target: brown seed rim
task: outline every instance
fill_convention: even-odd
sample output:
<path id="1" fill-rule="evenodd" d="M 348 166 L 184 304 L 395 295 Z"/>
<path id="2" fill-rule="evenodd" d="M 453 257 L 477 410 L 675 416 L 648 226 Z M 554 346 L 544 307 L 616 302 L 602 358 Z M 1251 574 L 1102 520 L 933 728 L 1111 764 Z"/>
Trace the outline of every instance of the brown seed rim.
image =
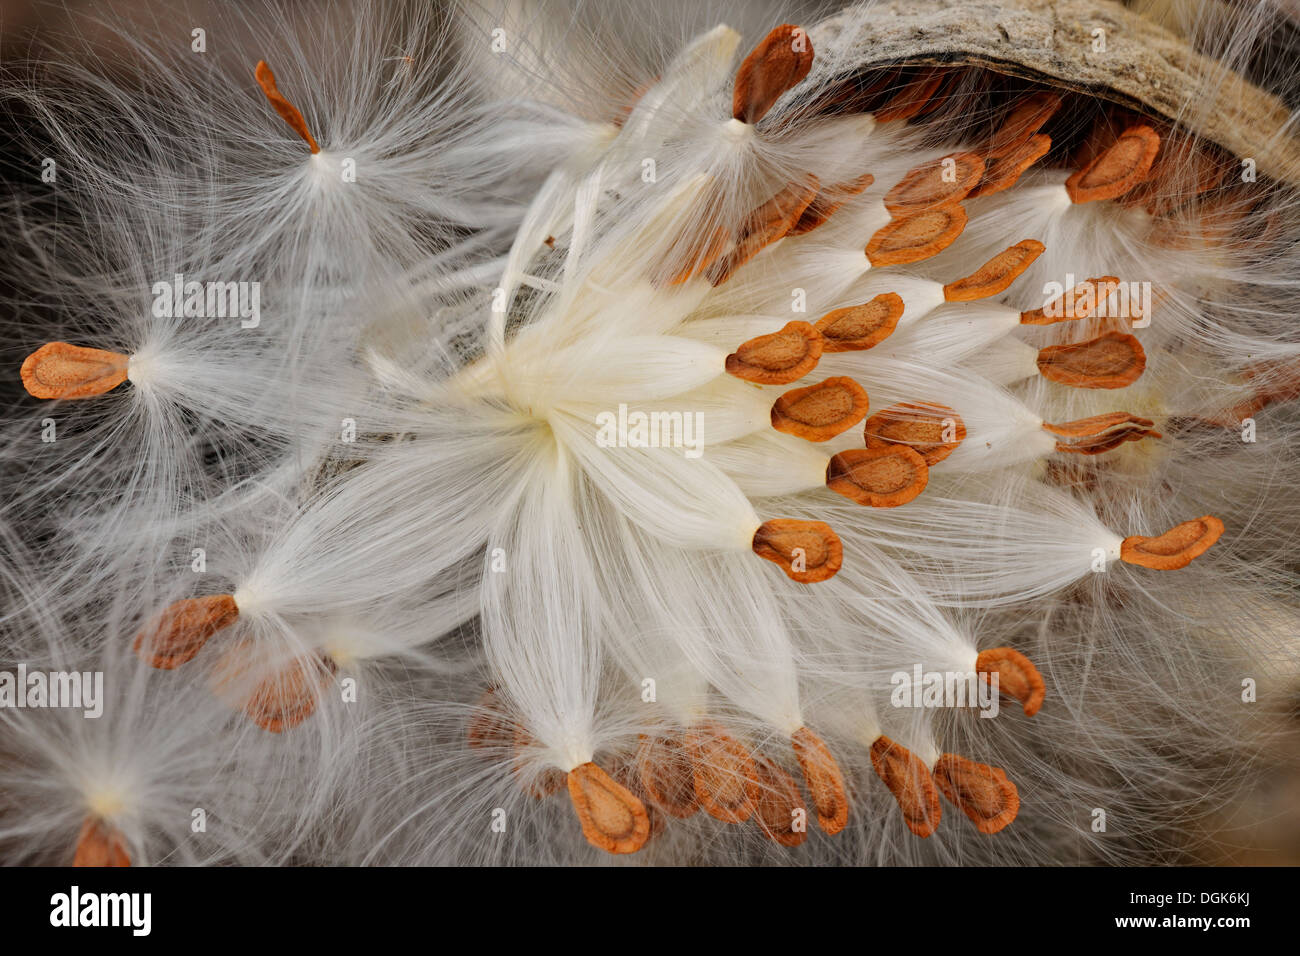
<path id="1" fill-rule="evenodd" d="M 1042 427 L 1048 432 L 1061 436 L 1066 440 L 1056 442 L 1056 450 L 1060 452 L 1093 455 L 1111 450 L 1127 442 L 1136 441 L 1149 437 L 1160 439 L 1162 434 L 1152 428 L 1153 421 L 1123 412 L 1114 412 L 1059 424 L 1044 423 Z"/>

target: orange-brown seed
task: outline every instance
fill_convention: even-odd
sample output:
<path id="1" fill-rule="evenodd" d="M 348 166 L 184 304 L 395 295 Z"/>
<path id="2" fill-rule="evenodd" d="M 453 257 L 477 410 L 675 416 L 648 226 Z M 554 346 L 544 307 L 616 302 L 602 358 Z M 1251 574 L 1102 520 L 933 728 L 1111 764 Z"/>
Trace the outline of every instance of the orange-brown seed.
<path id="1" fill-rule="evenodd" d="M 998 674 L 999 691 L 1021 702 L 1025 716 L 1033 716 L 1041 707 L 1045 694 L 1045 684 L 1037 669 L 1026 656 L 1011 647 L 998 647 L 979 652 L 976 661 L 976 672 L 982 675 Z"/>
<path id="2" fill-rule="evenodd" d="M 778 385 L 792 383 L 812 371 L 818 363 L 825 347 L 823 338 L 816 328 L 804 321 L 791 321 L 777 332 L 752 338 L 741 344 L 725 361 L 725 370 L 733 376 L 761 385 Z"/>
<path id="3" fill-rule="evenodd" d="M 807 808 L 793 778 L 782 768 L 763 754 L 757 753 L 753 756 L 754 774 L 749 791 L 749 799 L 753 807 L 756 820 L 762 832 L 776 843 L 791 848 L 801 845 L 807 838 Z"/>
<path id="4" fill-rule="evenodd" d="M 741 823 L 748 819 L 752 811 L 748 797 L 748 790 L 754 775 L 754 765 L 751 753 L 740 741 L 712 725 L 703 725 L 690 731 L 684 740 L 692 765 L 692 781 L 696 802 L 712 817 L 726 823 Z"/>
<path id="5" fill-rule="evenodd" d="M 1067 179 L 1065 186 L 1072 202 L 1076 204 L 1120 197 L 1146 178 L 1160 146 L 1160 135 L 1150 126 L 1138 125 L 1128 128 L 1106 149 L 1090 163 Z"/>
<path id="6" fill-rule="evenodd" d="M 843 352 L 869 349 L 892 334 L 904 312 L 904 301 L 897 293 L 888 292 L 876 296 L 868 302 L 861 305 L 838 309 L 826 314 L 817 322 L 815 327 L 822 337 L 824 352 Z"/>
<path id="7" fill-rule="evenodd" d="M 919 453 L 928 467 L 932 467 L 945 459 L 960 446 L 967 434 L 962 417 L 952 408 L 934 403 L 896 403 L 869 417 L 864 424 L 864 436 L 866 447 L 870 449 L 904 445 Z"/>
<path id="8" fill-rule="evenodd" d="M 1008 826 L 1016 817 L 1019 807 L 1018 790 L 1001 769 L 982 764 L 954 754 L 944 754 L 939 758 L 933 773 L 935 781 L 943 795 L 965 813 L 981 833 L 994 834 Z"/>
<path id="9" fill-rule="evenodd" d="M 928 467 L 920 453 L 906 446 L 893 444 L 888 447 L 846 450 L 832 457 L 827 467 L 826 484 L 828 488 L 862 505 L 879 508 L 897 507 L 913 500 L 924 490 L 928 482 Z"/>
<path id="10" fill-rule="evenodd" d="M 617 782 L 594 763 L 588 762 L 570 771 L 567 776 L 568 791 L 586 838 L 591 844 L 612 854 L 624 854 L 636 852 L 646 843 L 650 834 L 650 822 L 645 806 L 626 788 Z"/>
<path id="11" fill-rule="evenodd" d="M 883 735 L 873 742 L 870 752 L 873 769 L 889 789 L 899 806 L 905 823 L 912 833 L 923 838 L 930 836 L 938 826 L 941 819 L 941 806 L 937 789 L 929 769 L 922 760 L 906 748 Z"/>
<path id="12" fill-rule="evenodd" d="M 911 264 L 933 257 L 946 248 L 961 234 L 967 223 L 967 214 L 961 205 L 957 203 L 932 209 L 908 217 L 894 220 L 876 232 L 869 241 L 865 251 L 870 264 L 874 267 Z"/>
<path id="13" fill-rule="evenodd" d="M 984 160 L 976 153 L 965 152 L 953 154 L 921 165 L 908 172 L 884 197 L 885 208 L 893 215 L 902 218 L 932 208 L 960 201 L 980 182 L 985 170 Z"/>
<path id="14" fill-rule="evenodd" d="M 309 146 L 312 154 L 321 152 L 319 145 L 310 132 L 300 111 L 280 93 L 276 84 L 275 76 L 265 61 L 259 61 L 255 69 L 255 77 L 269 102 L 281 117 Z"/>
<path id="15" fill-rule="evenodd" d="M 791 739 L 793 748 L 818 817 L 819 826 L 829 835 L 837 834 L 846 827 L 848 816 L 848 800 L 842 771 L 822 738 L 806 727 L 802 727 L 793 734 Z"/>
<path id="16" fill-rule="evenodd" d="M 116 829 L 97 817 L 86 817 L 79 834 L 72 866 L 77 867 L 129 867 L 131 863 L 124 836 Z"/>
<path id="17" fill-rule="evenodd" d="M 802 81 L 811 69 L 814 54 L 810 40 L 802 28 L 787 23 L 772 30 L 751 52 L 742 63 L 738 71 L 733 92 L 733 118 L 751 124 L 759 122 L 781 96 Z"/>
<path id="18" fill-rule="evenodd" d="M 127 379 L 129 358 L 119 353 L 60 342 L 49 342 L 25 358 L 20 370 L 20 377 L 28 393 L 39 399 L 76 399 L 102 395 L 121 384 Z"/>
<path id="19" fill-rule="evenodd" d="M 1211 547 L 1224 532 L 1224 523 L 1216 517 L 1208 515 L 1179 524 L 1158 537 L 1131 536 L 1123 540 L 1120 558 L 1127 563 L 1160 570 L 1175 570 L 1185 567 Z"/>
<path id="20" fill-rule="evenodd" d="M 772 519 L 763 523 L 753 536 L 752 547 L 755 554 L 780 566 L 791 579 L 801 583 L 814 583 L 826 580 L 833 576 L 842 566 L 842 544 L 829 525 L 823 522 L 792 519 Z"/>
<path id="21" fill-rule="evenodd" d="M 866 392 L 854 379 L 837 375 L 814 385 L 793 389 L 780 396 L 772 406 L 771 415 L 772 425 L 776 430 L 815 442 L 827 441 L 863 420 L 869 408 L 869 400 Z"/>
<path id="22" fill-rule="evenodd" d="M 133 649 L 138 656 L 153 667 L 161 669 L 173 669 L 193 658 L 212 635 L 234 623 L 238 616 L 239 611 L 232 595 L 222 594 L 181 600 L 170 605 L 138 633 L 133 644 Z"/>
<path id="23" fill-rule="evenodd" d="M 1138 339 L 1132 335 L 1112 331 L 1088 342 L 1051 346 L 1041 349 L 1037 359 L 1037 366 L 1041 374 L 1050 381 L 1073 387 L 1097 389 L 1113 389 L 1126 387 L 1138 379 L 1145 368 L 1145 354 Z"/>
<path id="24" fill-rule="evenodd" d="M 943 288 L 945 300 L 951 302 L 971 301 L 997 295 L 1006 290 L 1037 258 L 1046 249 L 1042 243 L 1033 239 L 1027 239 L 1019 242 L 993 257 L 971 275 L 947 284 Z"/>

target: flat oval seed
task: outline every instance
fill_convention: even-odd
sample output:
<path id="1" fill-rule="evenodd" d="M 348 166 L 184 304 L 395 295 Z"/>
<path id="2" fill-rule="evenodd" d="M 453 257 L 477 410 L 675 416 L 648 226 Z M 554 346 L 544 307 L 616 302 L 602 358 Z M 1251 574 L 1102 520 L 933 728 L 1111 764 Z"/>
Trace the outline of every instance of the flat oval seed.
<path id="1" fill-rule="evenodd" d="M 709 815 L 725 823 L 740 823 L 749 819 L 752 810 L 746 793 L 754 777 L 753 759 L 748 749 L 736 739 L 714 727 L 702 727 L 688 733 L 686 744 L 692 760 L 692 775 L 695 798 Z"/>
<path id="2" fill-rule="evenodd" d="M 269 102 L 281 117 L 308 145 L 312 154 L 320 153 L 320 147 L 310 132 L 300 111 L 279 92 L 273 72 L 264 61 L 259 61 L 255 69 L 255 77 Z"/>
<path id="3" fill-rule="evenodd" d="M 813 61 L 813 49 L 806 32 L 802 28 L 784 23 L 772 30 L 751 52 L 742 63 L 738 71 L 733 92 L 733 118 L 749 124 L 758 123 L 781 96 L 802 81 L 810 71 Z"/>
<path id="4" fill-rule="evenodd" d="M 711 233 L 699 233 L 681 240 L 669 255 L 666 262 L 651 270 L 652 282 L 658 287 L 679 285 L 711 269 L 733 245 L 730 230 L 718 225 Z"/>
<path id="5" fill-rule="evenodd" d="M 1003 829 L 1015 819 L 1019 808 L 1018 790 L 1001 769 L 975 762 L 954 754 L 944 754 L 939 759 L 933 773 L 936 784 L 947 799 L 964 812 L 982 833 L 993 834 Z"/>
<path id="6" fill-rule="evenodd" d="M 1057 111 L 1061 104 L 1061 96 L 1052 92 L 1040 92 L 1023 99 L 1014 106 L 998 128 L 985 152 L 987 156 L 997 158 L 1007 156 L 1020 149 Z"/>
<path id="7" fill-rule="evenodd" d="M 337 669 L 333 660 L 325 654 L 317 658 L 300 658 L 259 682 L 249 695 L 244 710 L 248 717 L 261 728 L 272 733 L 279 733 L 297 726 L 314 713 L 322 691 Z"/>
<path id="8" fill-rule="evenodd" d="M 1031 238 L 1017 243 L 992 258 L 971 275 L 943 286 L 945 300 L 951 302 L 971 301 L 997 295 L 1006 290 L 1035 260 L 1046 249 L 1042 243 Z"/>
<path id="9" fill-rule="evenodd" d="M 652 737 L 643 735 L 638 753 L 637 768 L 640 783 L 649 799 L 671 816 L 683 819 L 693 816 L 699 809 L 700 804 L 695 792 L 695 774 L 692 759 L 683 739 L 675 735 L 663 735 Z"/>
<path id="10" fill-rule="evenodd" d="M 818 384 L 788 391 L 778 398 L 771 410 L 772 425 L 776 430 L 816 442 L 826 441 L 863 420 L 870 406 L 866 391 L 851 378 L 843 376 L 829 378 Z"/>
<path id="11" fill-rule="evenodd" d="M 1127 563 L 1160 570 L 1175 570 L 1185 567 L 1211 547 L 1223 533 L 1224 525 L 1220 519 L 1207 515 L 1178 525 L 1158 537 L 1130 536 L 1122 542 L 1121 559 Z"/>
<path id="12" fill-rule="evenodd" d="M 915 836 L 926 838 L 936 830 L 941 818 L 941 807 L 938 791 L 929 770 L 923 761 L 906 748 L 883 735 L 873 742 L 870 752 L 873 769 L 889 789 L 899 806 L 906 825 Z"/>
<path id="13" fill-rule="evenodd" d="M 73 399 L 91 397 L 106 393 L 127 379 L 129 358 L 119 353 L 60 342 L 49 342 L 26 357 L 19 371 L 25 389 L 33 396 L 40 399 Z"/>
<path id="14" fill-rule="evenodd" d="M 874 183 L 874 176 L 866 174 L 857 179 L 820 190 L 792 228 L 787 231 L 786 236 L 797 236 L 811 231 L 824 223 L 850 198 L 863 192 Z"/>
<path id="15" fill-rule="evenodd" d="M 842 566 L 842 544 L 828 524 L 821 522 L 790 519 L 773 519 L 763 523 L 753 537 L 752 548 L 754 553 L 781 566 L 789 577 L 800 583 L 815 583 L 831 578 Z"/>
<path id="16" fill-rule="evenodd" d="M 882 106 L 872 112 L 876 122 L 885 122 L 897 120 L 906 120 L 919 114 L 923 110 L 942 82 L 946 73 L 940 69 L 922 71 L 910 80 Z"/>
<path id="17" fill-rule="evenodd" d="M 646 843 L 650 834 L 650 822 L 644 805 L 626 788 L 619 784 L 594 763 L 588 762 L 570 771 L 567 776 L 568 791 L 588 843 L 613 854 L 635 853 Z"/>
<path id="18" fill-rule="evenodd" d="M 1150 126 L 1140 125 L 1127 128 L 1118 139 L 1083 169 L 1075 173 L 1066 180 L 1065 186 L 1072 202 L 1076 204 L 1115 198 L 1122 195 L 1146 179 L 1160 146 L 1160 135 Z"/>
<path id="19" fill-rule="evenodd" d="M 960 201 L 980 182 L 985 170 L 984 160 L 976 153 L 963 151 L 919 166 L 908 172 L 885 196 L 884 205 L 890 213 L 901 218 L 929 209 Z"/>
<path id="20" fill-rule="evenodd" d="M 649 798 L 642 788 L 641 780 L 635 764 L 635 760 L 624 757 L 613 764 L 610 777 L 623 787 L 643 804 L 649 823 L 649 834 L 647 844 L 663 832 L 667 825 L 665 815 Z M 566 774 L 559 773 L 561 786 L 565 786 Z"/>
<path id="21" fill-rule="evenodd" d="M 873 267 L 910 264 L 930 258 L 949 246 L 963 231 L 967 223 L 967 214 L 960 204 L 953 204 L 892 221 L 874 234 L 866 247 L 867 258 Z"/>
<path id="22" fill-rule="evenodd" d="M 848 800 L 841 770 L 822 738 L 804 726 L 796 731 L 791 738 L 793 748 L 818 817 L 819 826 L 829 835 L 837 834 L 846 827 L 848 816 Z"/>
<path id="23" fill-rule="evenodd" d="M 78 837 L 72 866 L 77 867 L 129 867 L 131 864 L 124 837 L 118 830 L 96 817 L 88 817 L 84 822 Z"/>
<path id="24" fill-rule="evenodd" d="M 802 321 L 791 321 L 777 332 L 756 337 L 741 344 L 725 361 L 725 370 L 731 375 L 757 384 L 770 385 L 790 384 L 812 371 L 818 363 L 823 352 L 824 344 L 821 334 L 809 323 Z"/>
<path id="25" fill-rule="evenodd" d="M 489 749 L 513 744 L 515 737 L 515 723 L 507 714 L 494 688 L 489 686 L 479 698 L 476 710 L 469 721 L 467 729 L 467 745 L 474 749 Z"/>
<path id="26" fill-rule="evenodd" d="M 1051 381 L 1073 387 L 1100 389 L 1114 389 L 1128 386 L 1140 377 L 1145 368 L 1145 353 L 1137 338 L 1128 333 L 1110 332 L 1084 343 L 1051 346 L 1041 349 L 1036 362 L 1041 375 Z"/>
<path id="27" fill-rule="evenodd" d="M 882 448 L 850 449 L 833 456 L 827 468 L 826 484 L 828 488 L 862 505 L 881 508 L 896 507 L 914 500 L 925 488 L 928 482 L 928 468 L 923 457 L 912 449 L 903 445 L 892 445 Z"/>
<path id="28" fill-rule="evenodd" d="M 1152 421 L 1124 412 L 1113 412 L 1058 424 L 1044 423 L 1042 427 L 1046 430 L 1059 436 L 1075 438 L 1096 436 L 1114 427 L 1129 424 L 1135 424 L 1147 427 L 1154 425 Z"/>
<path id="29" fill-rule="evenodd" d="M 1001 157 L 990 159 L 986 167 L 984 175 L 979 184 L 968 194 L 968 198 L 977 198 L 994 194 L 1012 187 L 1026 170 L 1051 150 L 1051 138 L 1043 133 L 1031 137 L 1014 150 Z"/>
<path id="30" fill-rule="evenodd" d="M 893 333 L 904 311 L 904 300 L 893 292 L 878 295 L 865 304 L 835 310 L 822 317 L 815 325 L 823 340 L 822 352 L 843 352 L 869 349 Z"/>
<path id="31" fill-rule="evenodd" d="M 1021 312 L 1020 323 L 1028 325 L 1049 325 L 1064 321 L 1088 318 L 1105 302 L 1118 286 L 1119 280 L 1113 276 L 1103 276 L 1087 280 L 1062 294 L 1042 308 Z"/>
<path id="32" fill-rule="evenodd" d="M 193 658 L 213 634 L 234 623 L 238 616 L 238 608 L 232 595 L 223 594 L 181 600 L 173 603 L 138 633 L 133 644 L 133 651 L 150 666 L 161 669 L 173 669 Z"/>
<path id="33" fill-rule="evenodd" d="M 818 183 L 815 177 L 809 177 L 805 182 L 789 185 L 751 213 L 742 227 L 741 234 L 731 252 L 716 262 L 707 272 L 707 276 L 715 287 L 722 284 L 768 245 L 784 237 L 798 222 L 817 195 Z"/>
<path id="34" fill-rule="evenodd" d="M 807 810 L 795 781 L 786 771 L 764 755 L 754 754 L 755 773 L 749 792 L 749 798 L 761 831 L 776 843 L 788 847 L 800 846 L 807 838 L 806 823 Z M 804 822 L 801 829 L 794 828 L 797 817 Z"/>
<path id="35" fill-rule="evenodd" d="M 1123 412 L 1115 412 L 1059 424 L 1044 423 L 1042 428 L 1067 440 L 1056 442 L 1056 451 L 1092 455 L 1108 451 L 1126 442 L 1140 440 L 1147 437 L 1161 438 L 1161 434 L 1151 428 L 1154 422 Z"/>
<path id="36" fill-rule="evenodd" d="M 967 434 L 962 417 L 949 407 L 933 403 L 897 403 L 868 418 L 864 426 L 865 447 L 873 449 L 904 445 L 919 453 L 929 468 L 947 458 L 961 443 Z"/>
<path id="37" fill-rule="evenodd" d="M 976 661 L 976 672 L 985 675 L 998 673 L 999 690 L 1021 702 L 1026 716 L 1033 716 L 1040 708 L 1045 696 L 1045 684 L 1037 669 L 1026 656 L 1011 647 L 1000 647 L 979 652 Z"/>

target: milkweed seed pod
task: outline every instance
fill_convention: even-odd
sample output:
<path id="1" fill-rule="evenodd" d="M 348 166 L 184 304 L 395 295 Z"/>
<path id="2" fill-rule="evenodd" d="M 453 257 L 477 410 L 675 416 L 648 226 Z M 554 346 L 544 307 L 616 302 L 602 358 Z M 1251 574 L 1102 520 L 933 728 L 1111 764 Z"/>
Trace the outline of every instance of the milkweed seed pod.
<path id="1" fill-rule="evenodd" d="M 1273 702 L 1296 677 L 1295 496 L 1300 337 L 1293 327 L 1300 147 L 1278 78 L 1255 55 L 1266 12 L 1230 10 L 1216 31 L 1185 29 L 1177 6 L 1141 12 L 1107 2 L 922 3 L 823 10 L 748 7 L 706 24 L 692 8 L 514 3 L 430 13 L 426 4 L 337 4 L 319 19 L 261 3 L 214 22 L 232 41 L 211 58 L 136 36 L 129 61 L 145 82 L 39 61 L 44 81 L 3 87 L 28 118 L 22 162 L 50 154 L 65 172 L 14 191 L 6 346 L 14 388 L 1 452 L 14 488 L 2 510 L 5 664 L 110 675 L 102 719 L 48 707 L 6 712 L 0 842 L 26 862 L 372 864 L 1016 864 L 1164 862 L 1194 858 L 1203 827 L 1255 779 Z M 83 118 L 120 120 L 116 143 Z"/>

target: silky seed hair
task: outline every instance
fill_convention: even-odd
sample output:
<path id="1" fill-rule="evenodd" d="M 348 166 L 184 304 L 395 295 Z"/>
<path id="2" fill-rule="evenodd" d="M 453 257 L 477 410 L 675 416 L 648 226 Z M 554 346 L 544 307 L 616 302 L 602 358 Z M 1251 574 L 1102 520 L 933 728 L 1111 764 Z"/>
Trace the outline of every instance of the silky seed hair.
<path id="1" fill-rule="evenodd" d="M 1292 325 L 1300 154 L 1285 101 L 1291 64 L 1268 50 L 1268 9 L 1056 4 L 851 5 L 373 4 L 360 0 L 302 8 L 261 1 L 218 16 L 190 48 L 119 23 L 123 70 L 51 44 L 4 73 L 0 93 L 21 124 L 4 269 L 10 399 L 0 446 L 7 478 L 0 524 L 4 668 L 103 674 L 103 716 L 50 707 L 2 708 L 0 846 L 18 862 L 70 864 L 962 864 L 1162 863 L 1198 859 L 1212 821 L 1255 780 L 1275 705 L 1296 677 L 1293 467 L 1300 350 Z M 1019 40 L 992 56 L 996 19 L 1052 19 L 1078 49 L 1054 57 Z M 1114 75 L 1094 75 L 1097 29 L 1117 56 Z M 1252 104 L 1238 128 L 1221 122 L 1223 97 Z M 1173 77 L 1156 60 L 1173 49 L 1187 69 Z"/>

